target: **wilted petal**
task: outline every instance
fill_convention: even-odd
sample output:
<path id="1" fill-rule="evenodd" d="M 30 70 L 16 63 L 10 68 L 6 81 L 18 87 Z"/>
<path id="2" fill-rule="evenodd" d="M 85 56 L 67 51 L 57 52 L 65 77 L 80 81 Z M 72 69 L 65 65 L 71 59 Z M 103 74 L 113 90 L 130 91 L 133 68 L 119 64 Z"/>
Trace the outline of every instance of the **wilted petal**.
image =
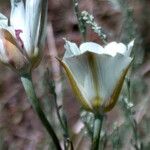
<path id="1" fill-rule="evenodd" d="M 78 55 L 80 54 L 80 51 L 76 44 L 66 40 L 65 47 L 64 45 L 66 52 L 65 50 L 64 58 L 66 58 Z"/>
<path id="2" fill-rule="evenodd" d="M 86 42 L 82 44 L 81 44 L 79 48 L 82 54 L 83 53 L 87 51 L 95 53 L 100 54 L 104 53 L 104 48 L 98 44 L 93 42 Z"/>
<path id="3" fill-rule="evenodd" d="M 28 70 L 26 70 L 28 67 L 28 63 L 29 65 L 28 59 L 26 57 L 19 48 L 19 45 L 18 47 L 17 43 L 13 37 L 7 30 L 3 29 L 1 29 L 0 32 L 0 53 L 1 57 L 0 58 L 1 62 L 5 64 L 10 66 L 13 70 L 21 72 L 26 71 Z"/>
<path id="4" fill-rule="evenodd" d="M 112 42 L 110 43 L 104 47 L 105 51 L 105 54 L 110 54 L 108 55 L 114 56 L 118 53 L 123 54 L 126 52 L 127 48 L 123 43 Z"/>
<path id="5" fill-rule="evenodd" d="M 21 53 L 25 53 L 26 52 L 22 50 L 19 45 L 15 38 L 14 39 L 12 32 L 13 32 L 10 28 L 9 30 L 5 29 L 0 29 L 0 38 L 2 39 L 6 39 L 7 40 L 14 45 L 19 49 L 23 52 Z M 10 33 L 10 31 L 11 31 L 11 32 Z"/>

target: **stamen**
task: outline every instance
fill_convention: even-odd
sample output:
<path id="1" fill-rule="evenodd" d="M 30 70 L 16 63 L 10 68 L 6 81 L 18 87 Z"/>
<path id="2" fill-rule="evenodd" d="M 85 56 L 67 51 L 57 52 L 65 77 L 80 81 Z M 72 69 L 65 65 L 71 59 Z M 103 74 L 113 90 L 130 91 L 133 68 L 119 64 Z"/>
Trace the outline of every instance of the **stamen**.
<path id="1" fill-rule="evenodd" d="M 20 36 L 20 33 L 23 33 L 23 31 L 19 29 L 18 29 L 16 30 L 15 31 L 16 37 L 21 48 L 24 48 L 24 44 Z"/>

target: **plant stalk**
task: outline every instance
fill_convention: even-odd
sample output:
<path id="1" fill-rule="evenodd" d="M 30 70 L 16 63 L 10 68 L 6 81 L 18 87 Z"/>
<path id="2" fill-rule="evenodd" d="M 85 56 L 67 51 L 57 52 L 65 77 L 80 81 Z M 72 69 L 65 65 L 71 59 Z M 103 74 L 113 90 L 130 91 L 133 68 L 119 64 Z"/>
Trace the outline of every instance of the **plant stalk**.
<path id="1" fill-rule="evenodd" d="M 62 150 L 57 136 L 54 131 L 50 123 L 47 119 L 44 113 L 45 112 L 43 112 L 38 99 L 35 92 L 32 80 L 31 74 L 23 74 L 25 75 L 21 75 L 21 80 L 26 93 L 29 101 L 32 106 L 34 110 L 37 114 L 43 125 L 47 130 L 52 139 L 54 144 L 55 144 L 57 150 Z"/>
<path id="2" fill-rule="evenodd" d="M 93 129 L 93 135 L 92 142 L 92 146 L 91 150 L 99 150 L 100 136 L 101 131 L 102 127 L 103 119 L 103 115 L 95 115 L 95 117 Z"/>

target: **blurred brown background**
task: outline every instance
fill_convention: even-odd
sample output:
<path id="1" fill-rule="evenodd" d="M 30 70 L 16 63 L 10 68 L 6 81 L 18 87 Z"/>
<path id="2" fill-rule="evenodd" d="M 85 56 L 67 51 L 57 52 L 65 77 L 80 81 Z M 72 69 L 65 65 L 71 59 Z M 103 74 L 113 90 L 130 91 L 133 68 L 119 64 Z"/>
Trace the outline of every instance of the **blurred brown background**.
<path id="1" fill-rule="evenodd" d="M 108 37 L 108 41 L 112 41 L 114 40 L 128 42 L 134 37 L 136 38 L 136 45 L 134 49 L 135 61 L 133 72 L 133 76 L 134 84 L 133 89 L 135 101 L 133 101 L 137 104 L 137 113 L 140 112 L 139 125 L 143 119 L 143 118 L 149 120 L 148 102 L 150 94 L 149 88 L 150 78 L 150 59 L 150 8 L 149 10 L 150 0 L 101 0 L 80 0 L 79 6 L 81 10 L 86 10 L 94 15 L 95 19 L 99 25 L 103 27 Z M 55 59 L 54 56 L 62 57 L 65 49 L 63 48 L 64 42 L 62 38 L 65 37 L 69 40 L 79 44 L 81 41 L 81 36 L 78 29 L 77 19 L 74 14 L 71 0 L 49 0 L 48 11 L 48 28 L 46 44 L 43 59 L 40 66 L 33 71 L 33 77 L 37 93 L 41 101 L 43 107 L 49 118 L 51 118 L 53 111 L 52 104 L 52 96 L 47 89 L 47 78 L 54 78 L 57 84 L 57 90 L 59 101 L 63 100 L 64 107 L 68 117 L 69 124 L 73 131 L 79 116 L 79 106 L 76 102 L 73 94 L 71 91 L 70 87 L 66 81 L 64 75 L 60 69 L 58 63 Z M 48 150 L 50 144 L 44 128 L 42 126 L 36 115 L 33 111 L 28 101 L 18 76 L 13 72 L 11 70 L 0 64 L 0 150 Z M 8 16 L 10 12 L 10 6 L 9 1 L 4 0 L 0 0 L 0 12 Z M 88 31 L 87 40 L 102 43 L 98 36 L 88 27 Z M 112 113 L 108 113 L 108 119 L 110 116 L 110 121 L 108 121 L 108 127 L 110 126 L 110 122 L 121 118 L 117 115 L 118 109 L 116 106 Z M 149 142 L 149 134 L 145 135 L 143 128 L 139 126 L 143 138 Z M 50 71 L 50 76 L 47 76 L 47 67 Z M 148 99 L 146 104 L 140 101 L 145 99 Z M 130 12 L 133 16 L 132 20 L 130 20 Z M 80 147 L 81 150 L 88 149 L 86 148 Z M 145 86 L 147 90 L 143 90 Z M 138 111 L 142 107 L 142 111 Z"/>

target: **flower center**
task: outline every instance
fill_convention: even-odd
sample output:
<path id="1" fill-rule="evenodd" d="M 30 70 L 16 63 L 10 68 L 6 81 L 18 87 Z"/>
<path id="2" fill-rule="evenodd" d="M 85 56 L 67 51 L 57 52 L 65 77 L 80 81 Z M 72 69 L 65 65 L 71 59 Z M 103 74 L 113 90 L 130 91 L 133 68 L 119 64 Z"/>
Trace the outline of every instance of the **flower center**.
<path id="1" fill-rule="evenodd" d="M 17 29 L 16 31 L 15 29 L 15 34 L 20 47 L 23 48 L 24 48 L 24 45 L 22 40 L 20 36 L 20 33 L 23 33 L 23 31 L 19 29 Z"/>

